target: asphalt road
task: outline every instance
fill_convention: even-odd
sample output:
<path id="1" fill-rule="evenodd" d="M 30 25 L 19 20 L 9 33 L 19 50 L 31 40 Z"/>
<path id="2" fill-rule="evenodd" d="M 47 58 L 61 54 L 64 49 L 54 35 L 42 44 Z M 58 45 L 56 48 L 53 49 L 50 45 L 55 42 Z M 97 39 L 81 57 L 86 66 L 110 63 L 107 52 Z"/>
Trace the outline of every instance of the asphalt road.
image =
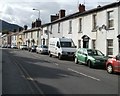
<path id="1" fill-rule="evenodd" d="M 118 94 L 120 91 L 118 90 L 119 88 L 119 74 L 108 74 L 105 69 L 91 69 L 84 65 L 75 64 L 74 61 L 70 60 L 59 60 L 55 57 L 50 57 L 47 55 L 43 55 L 29 52 L 24 50 L 14 49 L 2 49 L 2 94 L 43 94 L 43 96 L 46 96 L 46 94 L 91 94 L 96 96 L 96 94 L 100 94 L 104 96 L 114 96 L 114 94 Z"/>

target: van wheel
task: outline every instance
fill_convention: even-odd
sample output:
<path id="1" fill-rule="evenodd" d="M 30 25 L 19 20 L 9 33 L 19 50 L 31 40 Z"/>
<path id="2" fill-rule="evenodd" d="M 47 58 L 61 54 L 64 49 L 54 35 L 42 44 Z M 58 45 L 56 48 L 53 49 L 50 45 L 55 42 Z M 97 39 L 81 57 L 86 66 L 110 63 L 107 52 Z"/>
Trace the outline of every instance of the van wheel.
<path id="1" fill-rule="evenodd" d="M 41 54 L 42 52 L 40 49 L 39 53 Z"/>
<path id="2" fill-rule="evenodd" d="M 76 56 L 75 59 L 75 63 L 78 64 L 78 60 Z"/>
<path id="3" fill-rule="evenodd" d="M 107 72 L 111 74 L 113 73 L 113 68 L 111 64 L 110 63 L 107 67 Z"/>
<path id="4" fill-rule="evenodd" d="M 61 54 L 58 54 L 58 59 L 61 60 L 62 58 Z"/>
<path id="5" fill-rule="evenodd" d="M 49 51 L 49 57 L 52 57 L 52 55 Z"/>

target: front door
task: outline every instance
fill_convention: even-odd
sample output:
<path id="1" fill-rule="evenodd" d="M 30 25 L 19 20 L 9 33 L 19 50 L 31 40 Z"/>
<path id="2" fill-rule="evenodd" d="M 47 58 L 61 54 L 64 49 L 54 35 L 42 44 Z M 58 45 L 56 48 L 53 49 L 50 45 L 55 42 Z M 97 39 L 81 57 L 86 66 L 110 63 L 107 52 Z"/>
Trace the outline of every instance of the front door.
<path id="1" fill-rule="evenodd" d="M 83 41 L 83 48 L 89 48 L 89 40 L 90 38 L 86 35 L 85 35 L 82 37 Z"/>
<path id="2" fill-rule="evenodd" d="M 89 41 L 83 41 L 83 48 L 88 48 L 89 46 Z"/>

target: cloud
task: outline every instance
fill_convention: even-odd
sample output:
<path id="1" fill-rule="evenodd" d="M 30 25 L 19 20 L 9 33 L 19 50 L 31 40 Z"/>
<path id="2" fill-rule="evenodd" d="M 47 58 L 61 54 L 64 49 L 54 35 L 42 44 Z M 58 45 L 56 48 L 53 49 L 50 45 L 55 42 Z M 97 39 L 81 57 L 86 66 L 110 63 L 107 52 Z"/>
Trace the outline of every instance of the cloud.
<path id="1" fill-rule="evenodd" d="M 66 15 L 71 14 L 77 12 L 78 12 L 78 7 L 77 9 L 78 3 L 84 3 L 84 0 L 51 0 L 52 1 L 46 0 L 1 0 L 0 7 L 0 14 L 3 14 L 1 15 L 0 15 L 0 19 L 2 19 L 8 22 L 14 23 L 19 25 L 21 26 L 28 25 L 30 28 L 31 26 L 32 21 L 35 21 L 38 17 L 38 11 L 33 10 L 33 8 L 39 9 L 40 11 L 40 16 L 43 24 L 44 23 L 50 22 L 50 15 L 52 14 L 56 14 L 58 13 L 60 9 L 65 9 L 66 11 Z M 86 8 L 87 10 L 95 7 L 99 4 L 104 5 L 102 4 L 106 4 L 108 2 L 113 2 L 117 0 L 104 0 L 104 2 L 100 2 L 103 0 L 85 0 L 86 1 L 85 4 L 87 6 Z M 106 3 L 104 3 L 105 1 Z"/>

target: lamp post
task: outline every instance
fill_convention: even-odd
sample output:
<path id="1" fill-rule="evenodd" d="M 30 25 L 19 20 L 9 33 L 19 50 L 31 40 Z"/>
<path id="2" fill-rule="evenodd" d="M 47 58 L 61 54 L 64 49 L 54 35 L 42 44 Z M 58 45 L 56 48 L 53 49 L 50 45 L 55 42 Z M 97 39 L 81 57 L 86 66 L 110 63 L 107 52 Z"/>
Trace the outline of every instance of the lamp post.
<path id="1" fill-rule="evenodd" d="M 40 18 L 40 10 L 38 9 L 33 8 L 33 10 L 35 10 L 39 12 L 38 17 L 39 20 Z"/>

